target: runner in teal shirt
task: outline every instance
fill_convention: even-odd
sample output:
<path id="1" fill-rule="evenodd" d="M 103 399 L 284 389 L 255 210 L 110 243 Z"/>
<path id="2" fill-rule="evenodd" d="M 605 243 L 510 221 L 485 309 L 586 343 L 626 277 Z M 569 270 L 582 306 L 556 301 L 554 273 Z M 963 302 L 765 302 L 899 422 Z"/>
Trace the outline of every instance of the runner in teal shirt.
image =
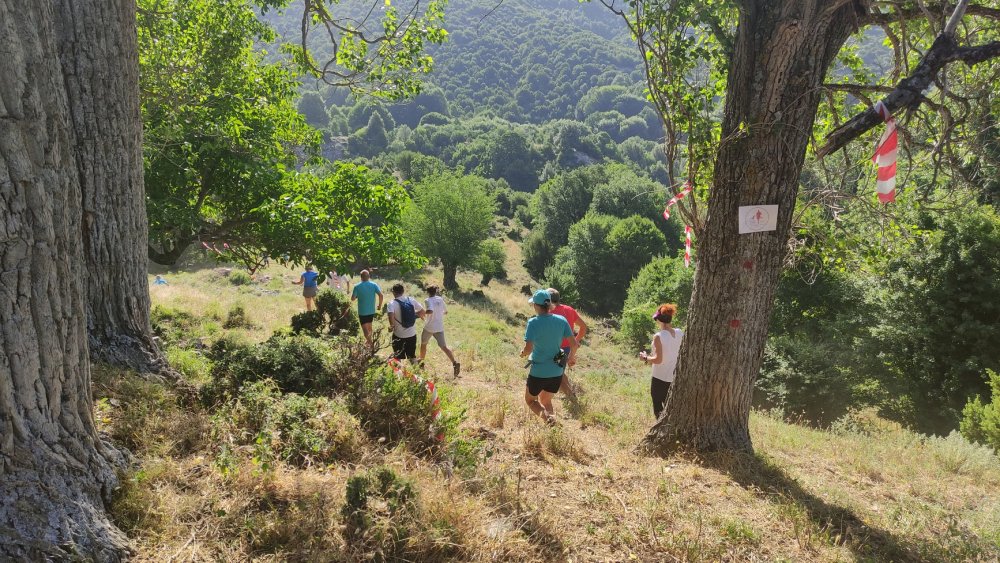
<path id="1" fill-rule="evenodd" d="M 370 274 L 368 270 L 362 270 L 360 276 L 362 281 L 353 287 L 352 294 L 352 301 L 358 300 L 358 314 L 360 323 L 367 342 L 369 346 L 373 346 L 372 329 L 372 323 L 377 312 L 382 306 L 383 296 L 379 286 L 370 280 Z M 378 303 L 376 307 L 376 295 L 378 300 Z"/>
<path id="2" fill-rule="evenodd" d="M 536 316 L 528 321 L 524 338 L 525 342 L 520 357 L 530 356 L 530 367 L 526 383 L 525 402 L 534 413 L 540 416 L 550 424 L 556 424 L 553 407 L 551 401 L 554 394 L 558 392 L 562 381 L 565 365 L 575 364 L 575 356 L 578 344 L 573 336 L 572 329 L 564 317 L 551 314 L 551 296 L 547 290 L 538 290 L 529 301 L 533 306 Z M 562 352 L 561 345 L 563 338 L 569 338 L 570 352 L 559 364 L 557 358 Z"/>

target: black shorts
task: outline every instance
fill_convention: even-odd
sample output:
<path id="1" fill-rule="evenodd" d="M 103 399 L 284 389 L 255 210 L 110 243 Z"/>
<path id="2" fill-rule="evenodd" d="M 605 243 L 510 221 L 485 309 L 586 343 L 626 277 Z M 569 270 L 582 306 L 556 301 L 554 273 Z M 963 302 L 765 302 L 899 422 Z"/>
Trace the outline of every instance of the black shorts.
<path id="1" fill-rule="evenodd" d="M 364 325 L 365 324 L 372 324 L 375 316 L 374 314 L 372 315 L 359 315 L 359 320 L 360 324 Z"/>
<path id="2" fill-rule="evenodd" d="M 562 375 L 554 377 L 537 377 L 529 375 L 526 382 L 528 393 L 532 396 L 538 396 L 543 390 L 553 394 L 558 393 L 563 379 Z"/>
<path id="3" fill-rule="evenodd" d="M 416 352 L 417 337 L 416 335 L 404 338 L 400 338 L 393 335 L 392 340 L 393 357 L 398 360 L 409 359 L 414 359 L 417 357 Z"/>

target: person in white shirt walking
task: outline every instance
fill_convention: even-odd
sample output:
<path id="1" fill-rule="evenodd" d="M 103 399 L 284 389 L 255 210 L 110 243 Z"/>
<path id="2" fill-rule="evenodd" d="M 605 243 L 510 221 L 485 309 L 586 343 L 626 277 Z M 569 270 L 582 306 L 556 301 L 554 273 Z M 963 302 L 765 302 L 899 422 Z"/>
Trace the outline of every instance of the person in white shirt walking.
<path id="1" fill-rule="evenodd" d="M 444 316 L 447 312 L 444 300 L 439 294 L 439 287 L 432 285 L 426 288 L 428 297 L 425 301 L 425 324 L 422 331 L 419 358 L 420 363 L 424 361 L 429 340 L 433 337 L 437 342 L 440 348 L 453 364 L 453 372 L 456 377 L 460 374 L 460 364 L 456 359 L 452 351 L 446 344 L 444 329 Z"/>
<path id="2" fill-rule="evenodd" d="M 346 274 L 340 275 L 336 270 L 329 272 L 327 279 L 328 286 L 332 288 L 349 294 L 351 291 L 351 286 L 350 281 Z"/>
<path id="3" fill-rule="evenodd" d="M 657 322 L 659 331 L 655 333 L 652 342 L 652 354 L 648 354 L 644 351 L 638 356 L 648 365 L 652 365 L 650 390 L 655 418 L 659 419 L 667 399 L 670 387 L 675 377 L 675 371 L 680 346 L 683 335 L 682 330 L 672 327 L 672 320 L 677 311 L 677 306 L 673 304 L 663 304 L 657 310 L 652 319 Z"/>
<path id="4" fill-rule="evenodd" d="M 408 359 L 413 363 L 417 360 L 416 349 L 417 332 L 416 325 L 416 319 L 425 317 L 424 308 L 419 302 L 404 294 L 404 286 L 400 282 L 392 286 L 393 300 L 387 304 L 387 315 L 392 333 L 392 341 L 393 357 L 399 360 Z"/>

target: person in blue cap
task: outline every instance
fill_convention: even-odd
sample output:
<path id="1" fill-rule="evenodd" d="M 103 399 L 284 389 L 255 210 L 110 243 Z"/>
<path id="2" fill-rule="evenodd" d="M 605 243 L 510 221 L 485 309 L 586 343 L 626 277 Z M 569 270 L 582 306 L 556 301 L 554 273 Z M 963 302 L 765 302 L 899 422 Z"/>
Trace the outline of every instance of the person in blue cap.
<path id="1" fill-rule="evenodd" d="M 526 382 L 525 401 L 532 412 L 540 416 L 549 424 L 556 424 L 551 398 L 559 391 L 566 365 L 574 365 L 578 345 L 568 322 L 563 316 L 551 314 L 552 302 L 548 291 L 541 289 L 534 293 L 529 302 L 534 308 L 536 316 L 528 320 L 521 357 L 530 356 L 528 377 Z M 570 348 L 568 355 L 562 351 L 561 344 L 564 338 L 569 338 Z"/>

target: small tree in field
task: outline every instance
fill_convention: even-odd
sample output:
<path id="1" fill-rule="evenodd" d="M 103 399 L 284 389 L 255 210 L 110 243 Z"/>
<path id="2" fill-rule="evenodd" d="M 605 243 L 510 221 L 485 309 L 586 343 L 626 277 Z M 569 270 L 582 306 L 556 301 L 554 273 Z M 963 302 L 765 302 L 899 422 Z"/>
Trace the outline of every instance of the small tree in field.
<path id="1" fill-rule="evenodd" d="M 444 285 L 448 290 L 457 288 L 456 274 L 458 268 L 474 267 L 476 259 L 480 256 L 482 244 L 489 236 L 496 205 L 495 197 L 487 191 L 485 180 L 474 176 L 459 177 L 441 176 L 417 185 L 413 193 L 413 203 L 404 216 L 404 224 L 412 242 L 427 258 L 441 261 L 444 272 Z"/>

